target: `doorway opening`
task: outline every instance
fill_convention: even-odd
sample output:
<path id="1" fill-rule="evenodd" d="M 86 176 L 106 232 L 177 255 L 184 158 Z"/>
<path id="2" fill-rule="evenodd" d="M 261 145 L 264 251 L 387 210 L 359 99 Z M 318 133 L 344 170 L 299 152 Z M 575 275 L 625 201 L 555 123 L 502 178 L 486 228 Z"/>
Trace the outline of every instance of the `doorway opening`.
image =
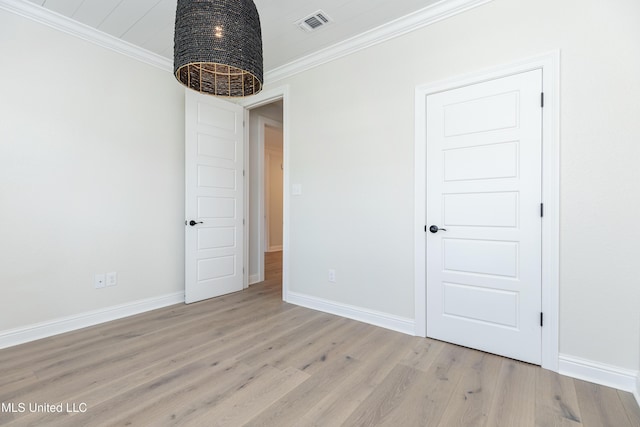
<path id="1" fill-rule="evenodd" d="M 248 186 L 248 266 L 249 286 L 268 280 L 282 281 L 282 274 L 284 235 L 284 163 L 283 100 L 279 99 L 248 110 L 248 159 L 249 163 Z"/>

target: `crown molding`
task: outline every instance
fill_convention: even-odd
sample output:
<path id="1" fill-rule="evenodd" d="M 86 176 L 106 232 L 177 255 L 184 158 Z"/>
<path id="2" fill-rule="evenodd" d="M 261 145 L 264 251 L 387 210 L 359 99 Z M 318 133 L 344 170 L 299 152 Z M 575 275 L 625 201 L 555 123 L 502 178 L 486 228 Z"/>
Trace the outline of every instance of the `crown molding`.
<path id="1" fill-rule="evenodd" d="M 336 44 L 271 70 L 265 73 L 265 82 L 270 84 L 274 82 L 291 76 L 358 51 L 400 36 L 410 32 L 456 15 L 476 7 L 489 3 L 494 0 L 442 0 L 427 7 Z"/>
<path id="2" fill-rule="evenodd" d="M 0 0 L 0 8 L 48 26 L 63 32 L 100 46 L 109 49 L 160 69 L 172 72 L 173 68 L 172 62 L 168 59 L 164 57 L 139 47 L 81 23 L 32 3 L 25 0 Z"/>
<path id="3" fill-rule="evenodd" d="M 266 72 L 264 81 L 270 84 L 374 45 L 378 44 L 485 4 L 494 0 L 442 0 L 430 6 L 348 39 Z M 71 35 L 122 54 L 165 71 L 173 72 L 173 65 L 171 60 L 59 14 L 25 0 L 0 0 L 0 8 L 51 27 Z"/>

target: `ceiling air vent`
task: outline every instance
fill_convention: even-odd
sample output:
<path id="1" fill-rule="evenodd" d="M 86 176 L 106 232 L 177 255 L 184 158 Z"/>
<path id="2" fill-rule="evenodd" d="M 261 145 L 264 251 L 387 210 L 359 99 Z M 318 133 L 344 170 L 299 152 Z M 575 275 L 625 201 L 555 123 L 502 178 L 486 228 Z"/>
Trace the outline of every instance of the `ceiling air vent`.
<path id="1" fill-rule="evenodd" d="M 328 24 L 332 21 L 326 13 L 320 10 L 316 12 L 298 21 L 297 20 L 297 25 L 304 30 L 308 32 L 314 31 Z"/>

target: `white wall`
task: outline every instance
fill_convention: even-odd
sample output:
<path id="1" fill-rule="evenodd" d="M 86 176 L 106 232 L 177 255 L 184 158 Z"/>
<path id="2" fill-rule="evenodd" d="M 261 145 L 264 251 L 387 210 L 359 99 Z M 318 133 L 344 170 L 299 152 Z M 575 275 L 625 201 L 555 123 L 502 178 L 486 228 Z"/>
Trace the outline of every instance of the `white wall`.
<path id="1" fill-rule="evenodd" d="M 139 300 L 181 292 L 184 288 L 184 213 L 184 91 L 169 73 L 4 11 L 0 10 L 0 52 L 2 59 L 0 76 L 0 332 Z M 118 286 L 99 290 L 93 288 L 93 273 L 118 272 Z"/>
<path id="2" fill-rule="evenodd" d="M 560 353 L 631 370 L 639 369 L 638 309 L 640 305 L 640 288 L 635 267 L 640 256 L 638 215 L 640 208 L 637 185 L 640 180 L 640 120 L 640 55 L 638 51 L 640 3 L 635 0 L 598 1 L 497 0 L 468 12 L 280 81 L 290 87 L 290 182 L 302 184 L 302 196 L 291 196 L 290 243 L 290 291 L 401 317 L 413 318 L 413 198 L 414 90 L 416 86 L 504 64 L 561 48 L 561 276 Z M 337 284 L 327 283 L 327 271 L 336 268 Z"/>

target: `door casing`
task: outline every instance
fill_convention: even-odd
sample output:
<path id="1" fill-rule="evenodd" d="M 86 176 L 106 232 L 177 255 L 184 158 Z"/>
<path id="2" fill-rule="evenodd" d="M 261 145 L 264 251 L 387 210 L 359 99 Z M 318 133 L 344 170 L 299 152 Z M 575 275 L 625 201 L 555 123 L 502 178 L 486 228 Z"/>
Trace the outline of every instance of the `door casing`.
<path id="1" fill-rule="evenodd" d="M 542 310 L 544 314 L 544 325 L 542 329 L 542 367 L 554 371 L 559 371 L 559 165 L 559 74 L 560 50 L 494 68 L 415 87 L 415 174 L 414 178 L 415 222 L 414 248 L 415 258 L 415 335 L 426 337 L 426 257 L 425 238 L 426 210 L 426 99 L 428 95 L 537 69 L 542 69 L 543 80 L 544 106 L 542 113 L 542 201 L 544 205 L 544 215 L 542 223 Z"/>
<path id="2" fill-rule="evenodd" d="M 264 90 L 256 95 L 239 100 L 237 103 L 245 108 L 245 123 L 249 123 L 249 109 L 256 108 L 279 100 L 283 100 L 283 120 L 282 124 L 283 136 L 283 233 L 282 268 L 282 295 L 283 301 L 288 301 L 289 279 L 289 241 L 290 231 L 289 227 L 290 219 L 289 171 L 290 171 L 289 162 L 289 85 L 284 85 L 267 90 Z M 251 171 L 249 165 L 249 155 L 246 154 L 244 159 L 245 165 L 245 218 L 248 218 L 249 213 L 248 209 L 249 203 L 249 177 L 251 173 L 258 173 L 258 171 Z M 244 252 L 245 256 L 245 271 L 248 271 L 249 247 L 249 233 L 245 232 Z M 249 149 L 249 127 L 245 126 L 244 144 L 245 154 Z M 247 273 L 244 278 L 245 282 L 243 287 L 247 288 L 249 284 Z"/>

